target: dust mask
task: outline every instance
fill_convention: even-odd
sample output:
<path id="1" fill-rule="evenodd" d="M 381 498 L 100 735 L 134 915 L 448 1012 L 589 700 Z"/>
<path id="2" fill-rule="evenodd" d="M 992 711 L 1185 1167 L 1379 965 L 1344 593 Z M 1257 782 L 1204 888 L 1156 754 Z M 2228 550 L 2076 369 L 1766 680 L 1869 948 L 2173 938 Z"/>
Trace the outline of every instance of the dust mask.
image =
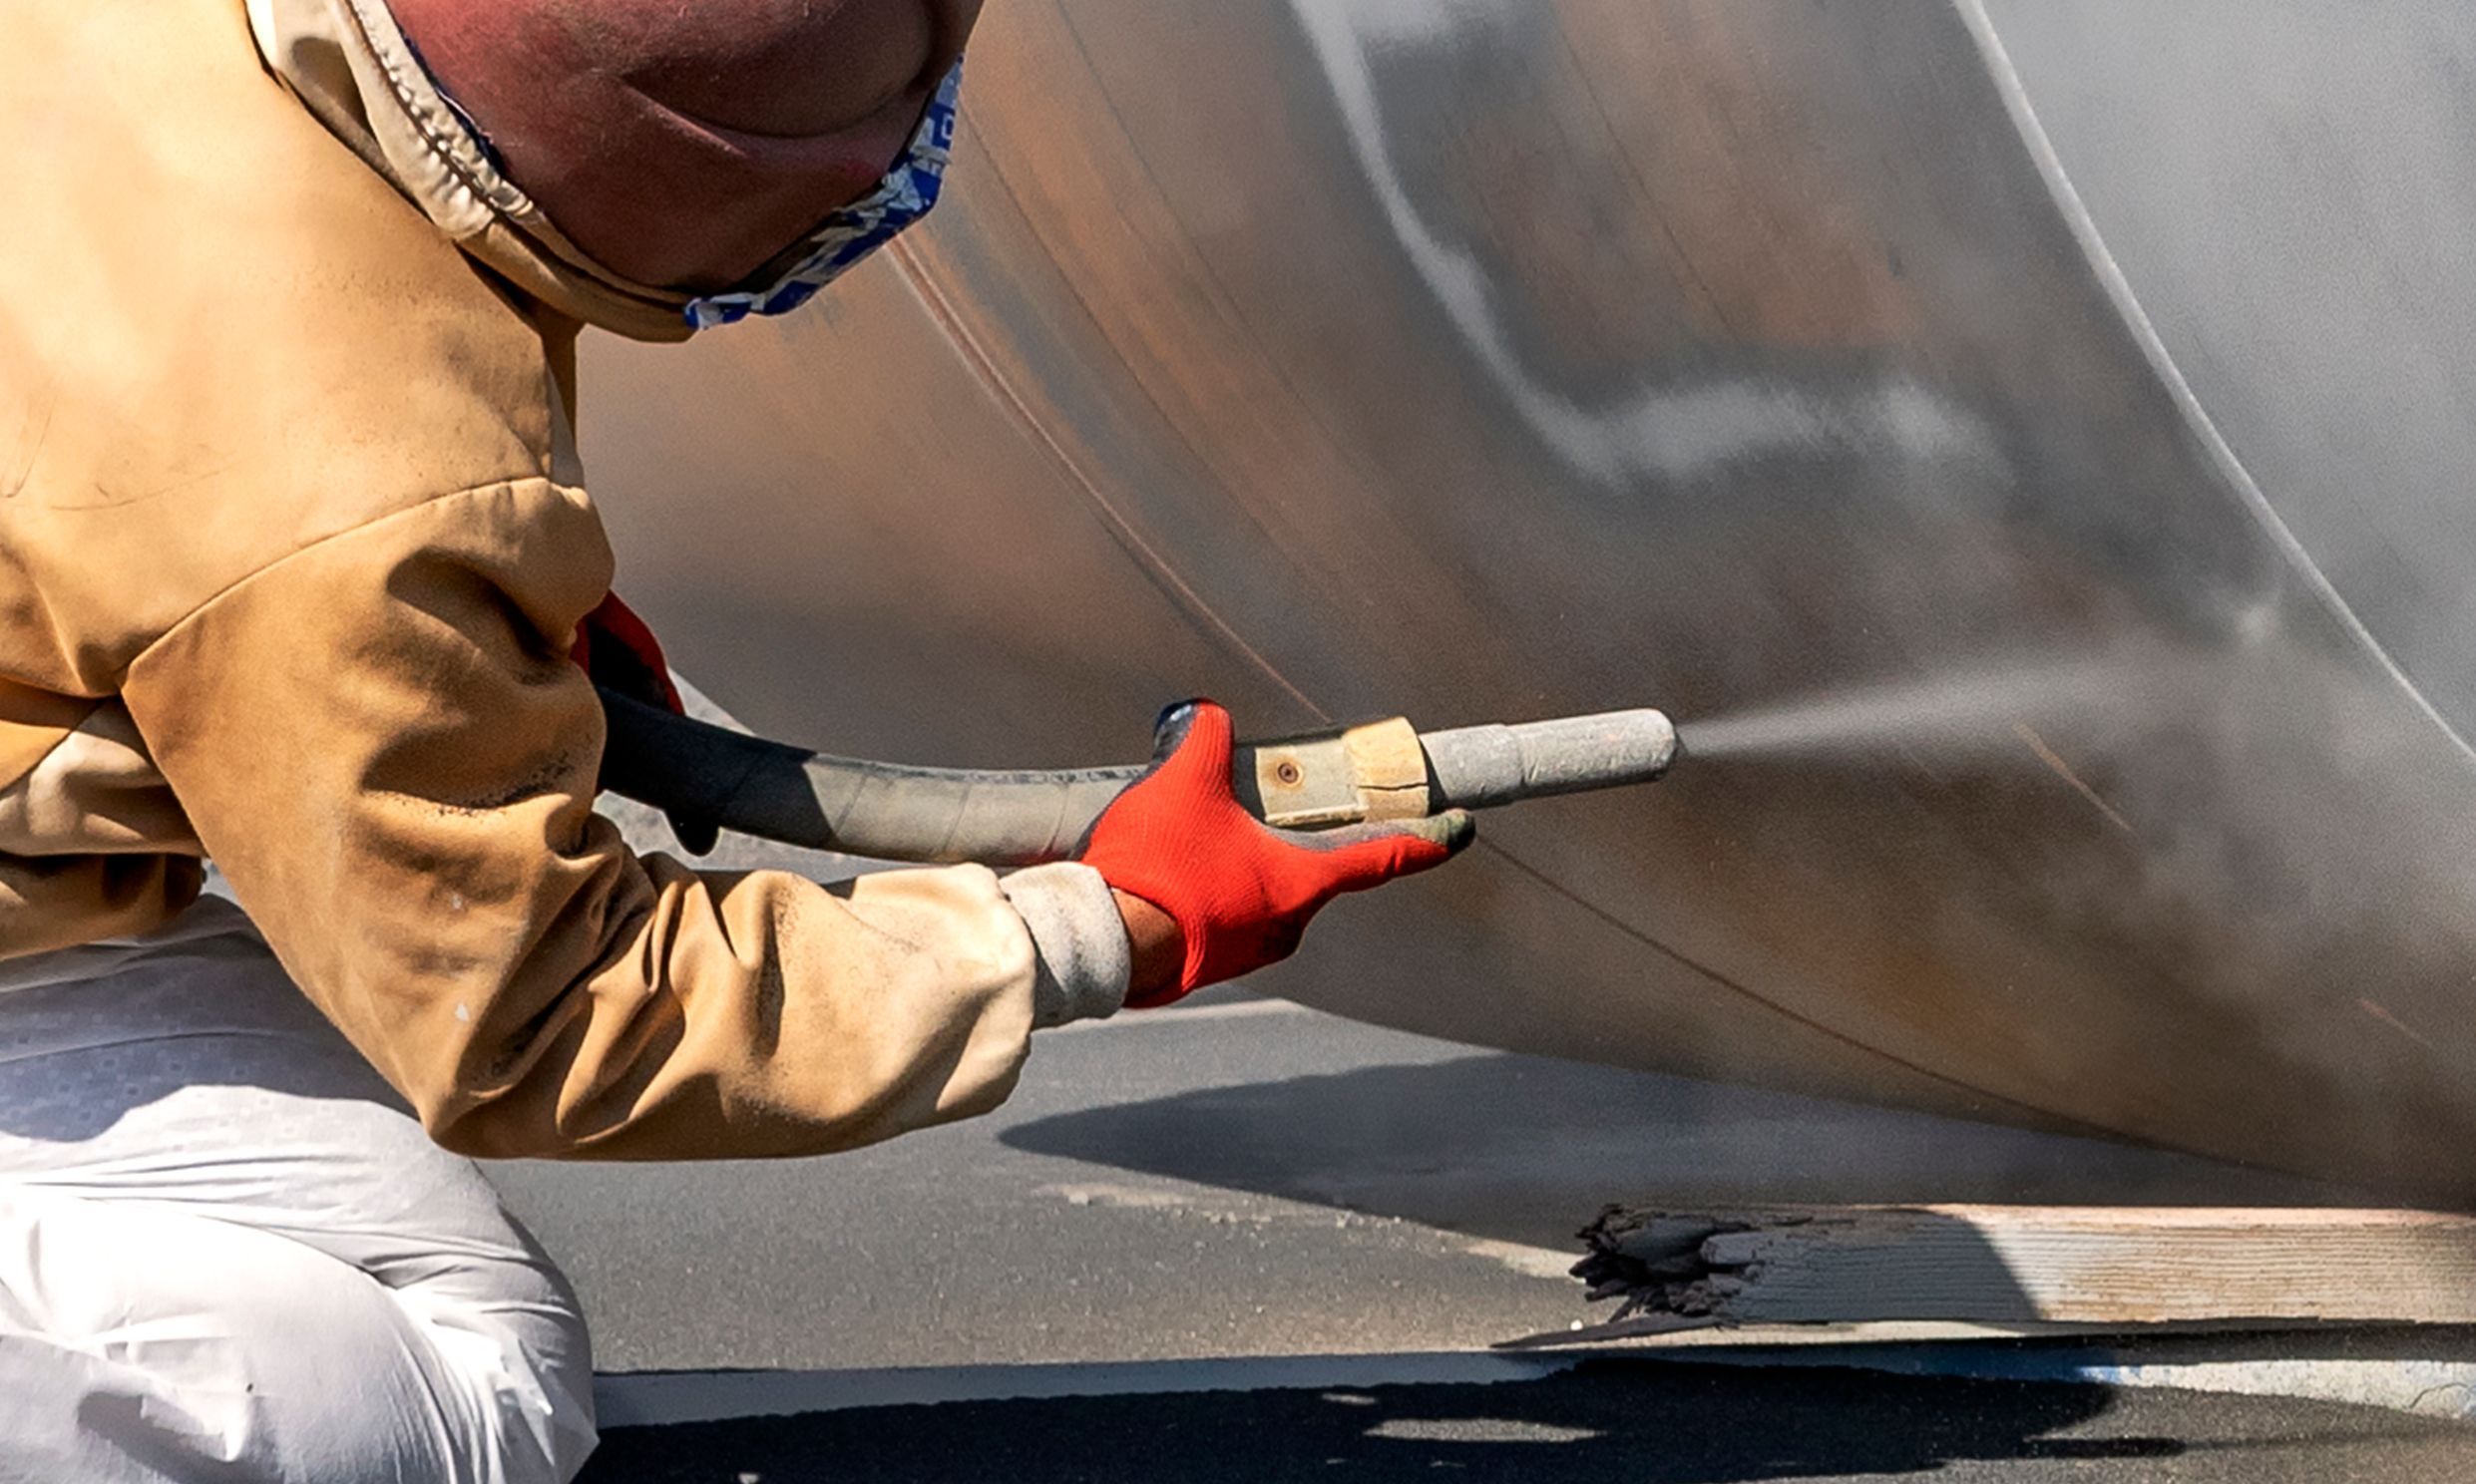
<path id="1" fill-rule="evenodd" d="M 936 89 L 905 152 L 871 193 L 835 210 L 793 250 L 798 254 L 786 270 L 767 270 L 761 286 L 698 296 L 684 307 L 687 323 L 696 330 L 731 323 L 752 315 L 778 315 L 795 309 L 849 268 L 927 214 L 938 200 L 954 140 L 962 63 L 959 58 Z"/>

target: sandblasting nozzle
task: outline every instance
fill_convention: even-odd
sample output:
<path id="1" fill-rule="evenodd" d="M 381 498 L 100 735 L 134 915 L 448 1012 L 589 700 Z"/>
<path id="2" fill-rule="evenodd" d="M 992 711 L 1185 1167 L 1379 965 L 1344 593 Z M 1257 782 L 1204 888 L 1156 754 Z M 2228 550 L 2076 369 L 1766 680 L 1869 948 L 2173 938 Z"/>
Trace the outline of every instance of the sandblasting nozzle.
<path id="1" fill-rule="evenodd" d="M 1641 709 L 1510 725 L 1494 724 L 1420 733 L 1401 717 L 1330 731 L 1239 746 L 1232 781 L 1240 802 L 1259 818 L 1278 827 L 1311 829 L 1426 816 L 1451 809 L 1488 808 L 1534 798 L 1649 782 L 1665 773 L 1677 751 L 1676 731 L 1658 710 Z"/>
<path id="2" fill-rule="evenodd" d="M 1665 774 L 1678 751 L 1677 732 L 1664 712 L 1645 708 L 1509 725 L 1493 724 L 1424 733 L 1421 737 L 1433 780 L 1430 809 L 1486 808 L 1534 798 L 1649 782 Z"/>

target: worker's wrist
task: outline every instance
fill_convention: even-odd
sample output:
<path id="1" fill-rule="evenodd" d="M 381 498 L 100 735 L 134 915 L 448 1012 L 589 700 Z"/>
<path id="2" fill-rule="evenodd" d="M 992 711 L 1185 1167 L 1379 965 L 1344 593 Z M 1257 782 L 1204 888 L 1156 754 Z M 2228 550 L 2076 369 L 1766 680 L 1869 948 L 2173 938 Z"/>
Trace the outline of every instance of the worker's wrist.
<path id="1" fill-rule="evenodd" d="M 1014 873 L 1003 880 L 1002 889 L 1030 928 L 1035 953 L 1033 1025 L 1042 1028 L 1113 1014 L 1126 1000 L 1131 968 L 1129 940 L 1116 901 L 1100 875 L 1089 867 L 1063 862 Z"/>

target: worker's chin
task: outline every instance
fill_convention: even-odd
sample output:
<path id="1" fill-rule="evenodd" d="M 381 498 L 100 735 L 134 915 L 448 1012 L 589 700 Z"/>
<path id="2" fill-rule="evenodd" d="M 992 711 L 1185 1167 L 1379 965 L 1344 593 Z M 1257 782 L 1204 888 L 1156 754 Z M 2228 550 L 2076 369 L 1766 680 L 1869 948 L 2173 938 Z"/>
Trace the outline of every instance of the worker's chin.
<path id="1" fill-rule="evenodd" d="M 806 203 L 786 206 L 763 202 L 696 200 L 650 203 L 637 199 L 600 200 L 582 196 L 563 201 L 545 199 L 540 202 L 561 233 L 602 268 L 627 283 L 691 294 L 727 291 L 742 287 L 805 237 L 822 213 Z"/>

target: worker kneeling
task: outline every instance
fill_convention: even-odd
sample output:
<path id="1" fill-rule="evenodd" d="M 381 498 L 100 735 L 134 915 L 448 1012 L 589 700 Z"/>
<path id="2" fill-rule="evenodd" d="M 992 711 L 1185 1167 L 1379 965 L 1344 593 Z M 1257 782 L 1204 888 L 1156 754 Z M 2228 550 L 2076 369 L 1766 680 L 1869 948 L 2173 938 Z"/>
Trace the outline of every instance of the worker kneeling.
<path id="1" fill-rule="evenodd" d="M 587 322 L 652 340 L 792 308 L 930 206 L 940 188 L 973 0 L 0 0 L 0 1479 L 566 1479 L 592 1446 L 591 1359 L 573 1296 L 462 1155 L 658 1159 L 814 1155 L 986 1110 L 1011 1090 L 1034 1028 L 1167 1000 L 1282 956 L 1330 898 L 1442 862 L 1469 836 L 1459 815 L 1312 847 L 1253 822 L 1229 797 L 1229 717 L 1202 702 L 1169 713 L 1153 770 L 1105 811 L 1074 861 L 1000 877 L 983 867 L 887 872 L 832 890 L 784 873 L 709 875 L 628 851 L 593 807 L 604 721 L 589 673 L 647 652 L 610 592 L 613 558 L 572 455 L 574 338 Z M 201 896 L 210 861 L 230 891 Z"/>

